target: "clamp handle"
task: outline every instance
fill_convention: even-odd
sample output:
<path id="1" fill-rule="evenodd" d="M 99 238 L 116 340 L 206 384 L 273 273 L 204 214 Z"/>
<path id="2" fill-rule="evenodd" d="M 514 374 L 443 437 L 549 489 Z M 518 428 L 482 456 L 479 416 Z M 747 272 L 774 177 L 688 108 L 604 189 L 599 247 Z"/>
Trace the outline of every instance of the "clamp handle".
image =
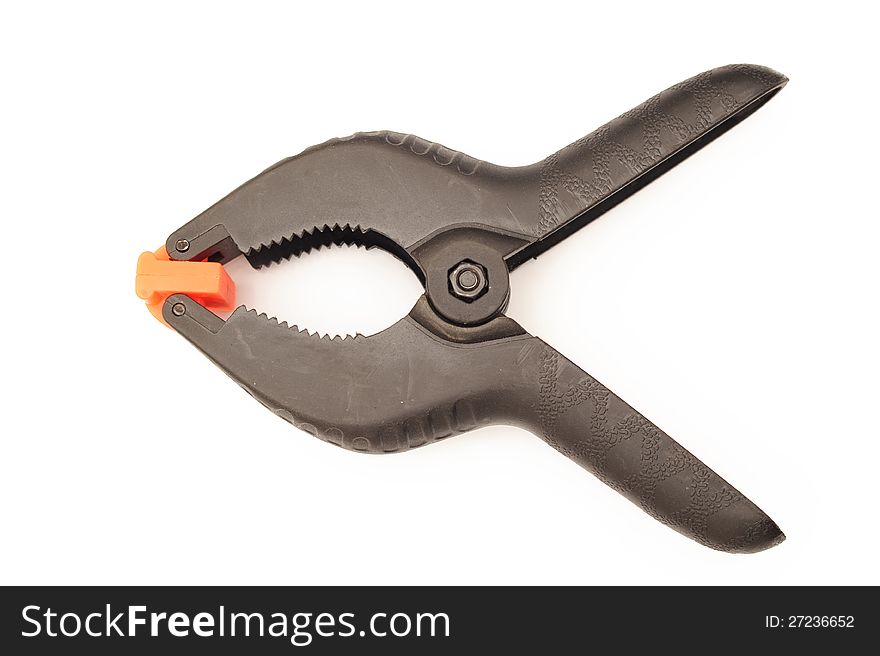
<path id="1" fill-rule="evenodd" d="M 741 64 L 712 69 L 675 85 L 542 161 L 523 167 L 505 167 L 481 161 L 418 137 L 386 131 L 362 133 L 328 141 L 278 163 L 235 190 L 170 235 L 165 245 L 172 259 L 226 262 L 244 253 L 255 268 L 330 243 L 352 243 L 383 248 L 401 259 L 423 280 L 425 264 L 418 258 L 428 242 L 450 229 L 478 229 L 501 237 L 499 253 L 511 271 L 593 220 L 755 111 L 785 85 L 788 79 L 767 67 Z"/>
<path id="2" fill-rule="evenodd" d="M 698 542 L 713 549 L 735 553 L 754 553 L 779 544 L 786 538 L 777 525 L 751 501 L 687 450 L 604 386 L 552 348 L 543 343 L 539 358 L 537 421 L 534 428 L 546 442 L 636 504 L 655 519 Z"/>
<path id="3" fill-rule="evenodd" d="M 225 321 L 186 295 L 176 293 L 164 302 L 164 319 L 266 407 L 295 426 L 336 446 L 361 452 L 388 453 L 419 447 L 490 424 L 517 425 L 529 430 L 665 524 L 706 546 L 722 551 L 747 553 L 769 548 L 785 538 L 775 523 L 747 498 L 609 390 L 542 341 L 526 333 L 517 323 L 503 315 L 482 326 L 467 328 L 444 322 L 435 317 L 423 295 L 408 316 L 375 336 L 332 340 L 318 337 L 240 307 Z"/>
<path id="4" fill-rule="evenodd" d="M 706 71 L 670 87 L 530 168 L 538 183 L 538 206 L 529 215 L 528 231 L 532 236 L 532 242 L 507 258 L 510 271 L 527 259 L 536 257 L 566 237 L 600 216 L 736 125 L 770 100 L 789 81 L 785 76 L 769 68 L 756 65 L 738 64 L 724 66 Z"/>

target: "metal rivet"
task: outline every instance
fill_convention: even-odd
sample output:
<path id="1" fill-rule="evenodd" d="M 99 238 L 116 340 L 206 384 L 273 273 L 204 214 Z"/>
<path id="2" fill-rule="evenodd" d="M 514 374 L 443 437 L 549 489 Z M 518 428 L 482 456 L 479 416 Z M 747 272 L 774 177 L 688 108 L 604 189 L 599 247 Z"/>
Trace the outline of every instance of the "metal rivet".
<path id="1" fill-rule="evenodd" d="M 172 314 L 179 317 L 184 315 L 186 311 L 186 306 L 182 303 L 175 303 L 172 307 Z"/>
<path id="2" fill-rule="evenodd" d="M 178 239 L 175 245 L 175 249 L 179 252 L 185 252 L 189 250 L 190 244 L 188 240 L 184 239 Z"/>

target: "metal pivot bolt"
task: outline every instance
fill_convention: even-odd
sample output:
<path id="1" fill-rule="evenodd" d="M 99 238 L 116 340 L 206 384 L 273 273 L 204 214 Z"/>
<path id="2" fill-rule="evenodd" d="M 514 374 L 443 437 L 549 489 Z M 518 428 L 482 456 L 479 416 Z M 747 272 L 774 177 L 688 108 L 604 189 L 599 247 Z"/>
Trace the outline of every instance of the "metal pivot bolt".
<path id="1" fill-rule="evenodd" d="M 182 253 L 188 251 L 190 247 L 189 241 L 185 239 L 178 239 L 175 245 L 175 248 L 177 251 Z"/>
<path id="2" fill-rule="evenodd" d="M 471 302 L 485 293 L 488 289 L 488 278 L 485 268 L 469 260 L 464 260 L 450 270 L 449 275 L 450 290 L 453 295 L 466 302 Z"/>

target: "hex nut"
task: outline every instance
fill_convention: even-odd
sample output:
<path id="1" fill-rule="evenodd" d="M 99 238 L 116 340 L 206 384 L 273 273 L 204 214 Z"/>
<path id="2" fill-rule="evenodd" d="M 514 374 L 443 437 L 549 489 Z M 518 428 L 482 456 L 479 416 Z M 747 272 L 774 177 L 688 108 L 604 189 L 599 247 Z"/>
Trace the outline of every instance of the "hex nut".
<path id="1" fill-rule="evenodd" d="M 470 260 L 464 260 L 449 270 L 449 290 L 452 295 L 466 302 L 471 302 L 486 293 L 489 286 L 487 272 L 483 266 Z"/>

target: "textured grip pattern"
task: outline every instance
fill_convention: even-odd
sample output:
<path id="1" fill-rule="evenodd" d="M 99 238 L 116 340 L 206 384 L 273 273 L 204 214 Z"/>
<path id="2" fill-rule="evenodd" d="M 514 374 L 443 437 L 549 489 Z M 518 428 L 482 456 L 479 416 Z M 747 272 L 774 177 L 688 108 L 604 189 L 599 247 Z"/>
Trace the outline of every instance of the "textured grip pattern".
<path id="1" fill-rule="evenodd" d="M 549 157 L 540 164 L 539 213 L 534 235 L 541 237 L 575 217 L 578 213 L 603 201 L 674 153 L 695 142 L 721 122 L 785 82 L 785 77 L 768 68 L 742 64 L 721 67 L 702 73 L 669 88 Z"/>
<path id="2" fill-rule="evenodd" d="M 540 395 L 538 412 L 542 436 L 551 446 L 593 473 L 608 485 L 639 505 L 651 516 L 704 545 L 722 551 L 747 553 L 761 550 L 782 542 L 784 536 L 774 522 L 742 494 L 689 452 L 596 380 L 549 347 L 541 353 L 539 369 Z"/>

